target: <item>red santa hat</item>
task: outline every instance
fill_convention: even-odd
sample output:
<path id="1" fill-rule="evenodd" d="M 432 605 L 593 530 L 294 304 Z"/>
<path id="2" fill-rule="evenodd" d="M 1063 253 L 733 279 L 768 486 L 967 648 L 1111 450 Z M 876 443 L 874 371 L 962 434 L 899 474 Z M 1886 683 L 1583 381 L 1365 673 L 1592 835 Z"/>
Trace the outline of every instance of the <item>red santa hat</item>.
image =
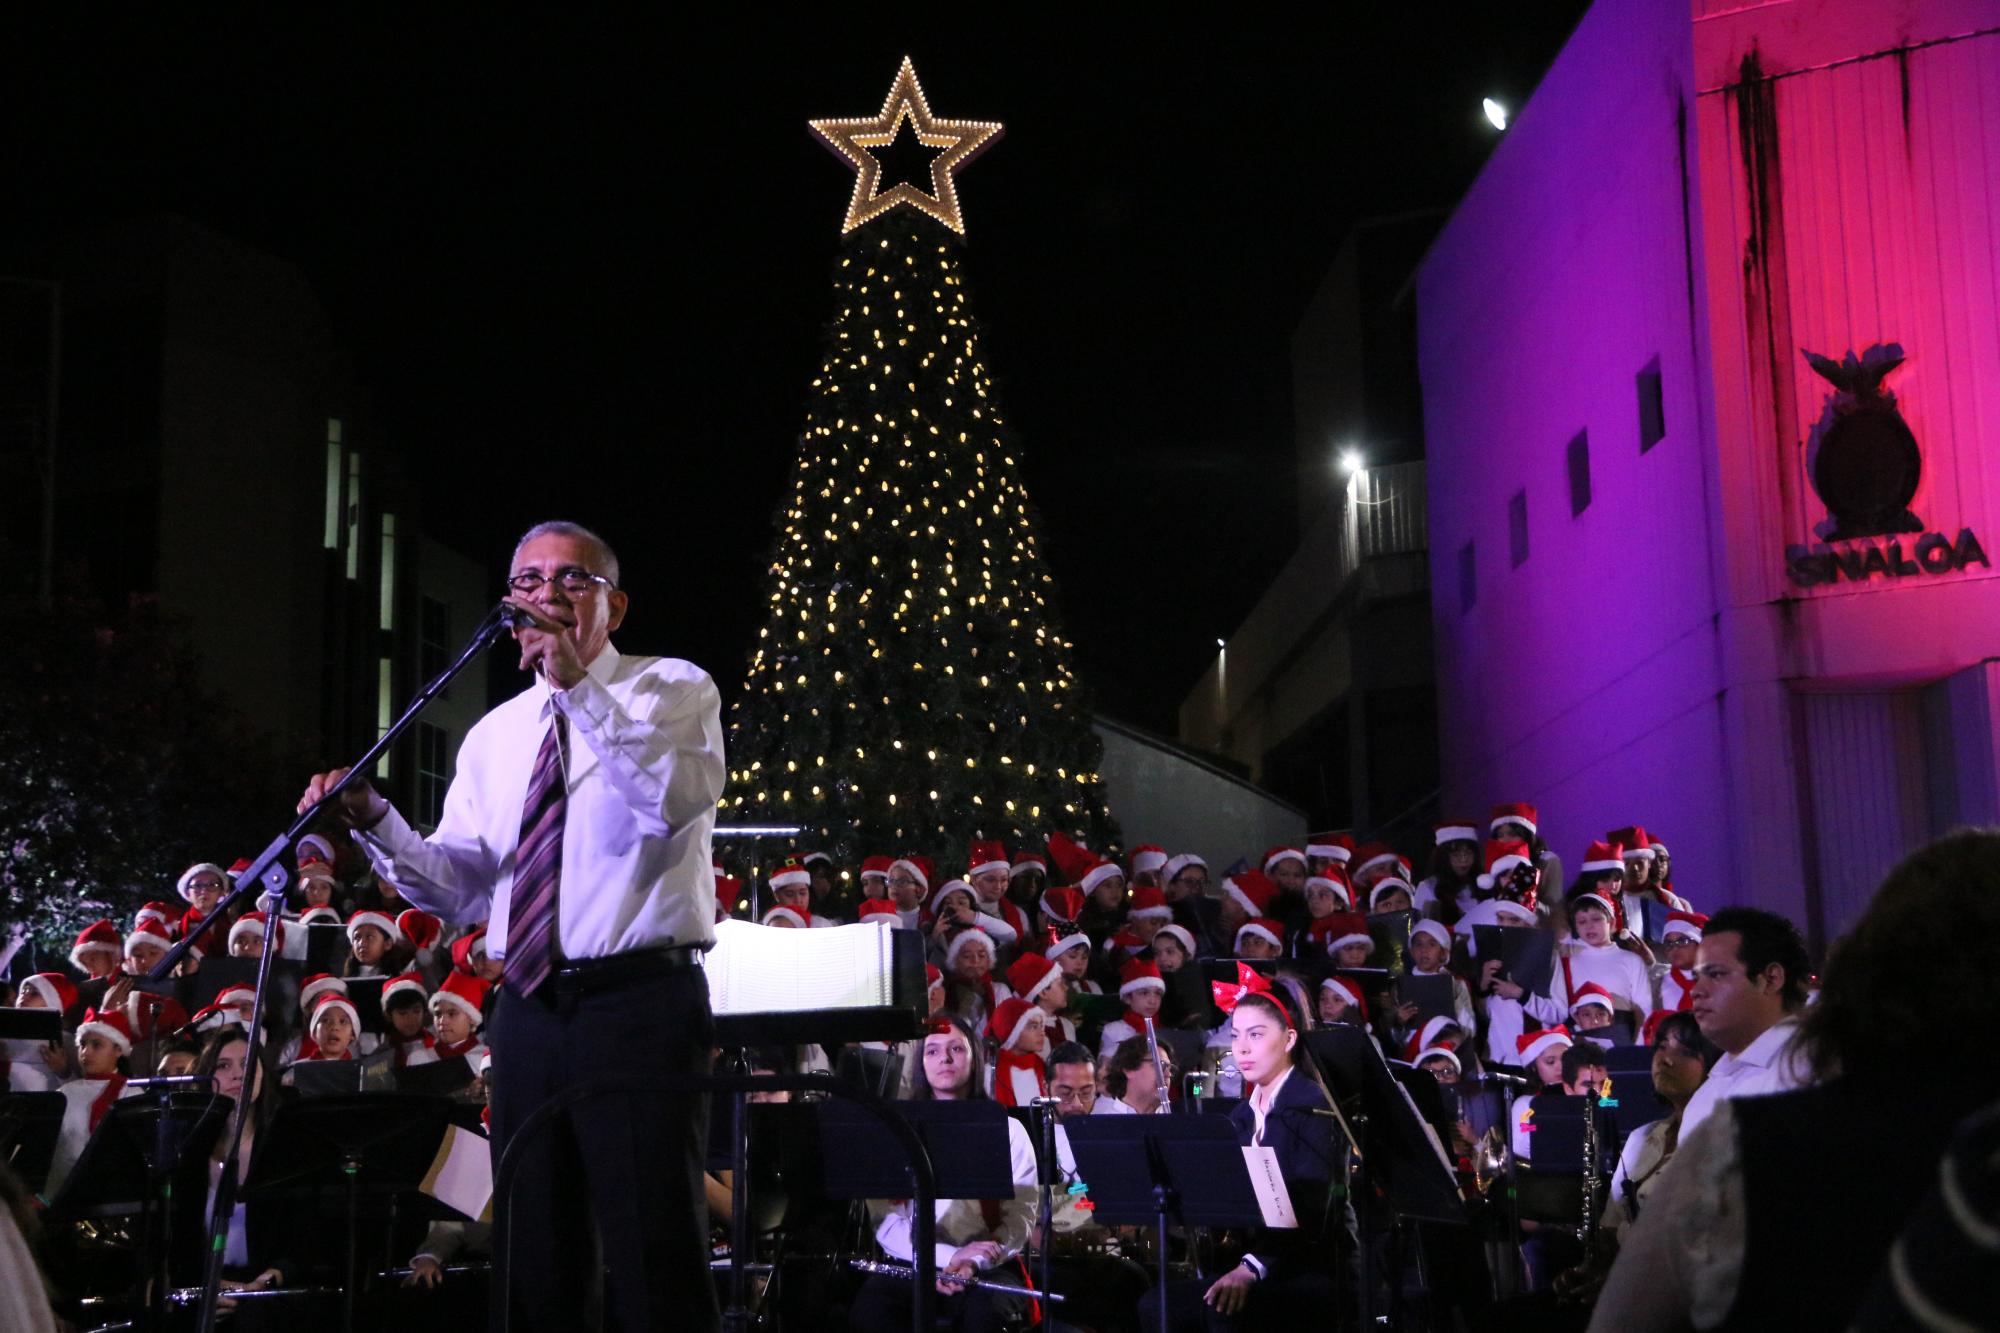
<path id="1" fill-rule="evenodd" d="M 1163 869 L 1169 859 L 1163 848 L 1153 844 L 1143 844 L 1133 849 L 1130 855 L 1130 867 L 1134 875 L 1143 874 Z"/>
<path id="2" fill-rule="evenodd" d="M 1608 897 L 1595 893 L 1584 893 L 1576 896 L 1568 901 L 1568 906 L 1572 919 L 1577 912 L 1589 907 L 1600 911 L 1615 922 L 1619 917 Z"/>
<path id="3" fill-rule="evenodd" d="M 1477 879 L 1478 888 L 1489 890 L 1519 867 L 1531 863 L 1528 844 L 1513 840 L 1488 840 L 1484 846 L 1485 871 Z"/>
<path id="4" fill-rule="evenodd" d="M 125 936 L 123 943 L 123 951 L 128 957 L 136 945 L 145 944 L 155 945 L 163 949 L 171 947 L 172 941 L 163 925 L 154 919 L 148 918 L 139 922 L 130 933 Z"/>
<path id="5" fill-rule="evenodd" d="M 800 928 L 810 928 L 810 924 L 803 914 L 791 907 L 782 905 L 777 905 L 770 908 L 763 914 L 760 924 L 768 926 L 776 919 L 781 918 Z"/>
<path id="6" fill-rule="evenodd" d="M 1537 924 L 1537 914 L 1534 910 L 1510 899 L 1494 898 L 1476 902 L 1462 914 L 1454 927 L 1455 933 L 1469 937 L 1474 927 L 1482 925 L 1531 927 Z"/>
<path id="7" fill-rule="evenodd" d="M 1303 866 L 1306 862 L 1306 853 L 1300 848 L 1282 845 L 1268 848 L 1261 861 L 1261 869 L 1268 875 L 1280 861 L 1293 860 Z"/>
<path id="8" fill-rule="evenodd" d="M 957 957 L 967 944 L 973 942 L 980 942 L 985 944 L 992 955 L 997 961 L 998 949 L 993 938 L 978 924 L 959 931 L 954 935 L 947 946 L 945 954 L 945 964 L 947 968 L 955 966 Z"/>
<path id="9" fill-rule="evenodd" d="M 1164 883 L 1171 883 L 1187 866 L 1194 865 L 1207 869 L 1207 861 L 1196 853 L 1180 853 L 1169 858 L 1163 865 L 1161 877 Z"/>
<path id="10" fill-rule="evenodd" d="M 1411 930 L 1412 939 L 1419 934 L 1427 935 L 1449 952 L 1452 943 L 1450 929 L 1441 922 L 1431 918 L 1423 918 L 1413 924 Z"/>
<path id="11" fill-rule="evenodd" d="M 330 992 L 321 995 L 313 1005 L 307 1025 L 309 1035 L 326 1016 L 336 1011 L 345 1013 L 358 1036 L 360 1029 L 359 1016 L 356 1008 L 343 992 Z"/>
<path id="12" fill-rule="evenodd" d="M 1538 811 L 1534 804 L 1523 802 L 1494 805 L 1489 823 L 1489 832 L 1496 831 L 1504 824 L 1515 824 L 1526 828 L 1530 835 L 1538 835 Z"/>
<path id="13" fill-rule="evenodd" d="M 1559 1025 L 1533 1033 L 1525 1033 L 1516 1038 L 1517 1063 L 1522 1066 L 1531 1066 L 1544 1051 L 1553 1048 L 1567 1049 L 1574 1044 L 1566 1026 Z"/>
<path id="14" fill-rule="evenodd" d="M 864 858 L 858 877 L 864 881 L 870 878 L 879 878 L 886 882 L 891 868 L 894 863 L 893 858 L 883 855 L 874 855 Z"/>
<path id="15" fill-rule="evenodd" d="M 1572 992 L 1570 1000 L 1570 1011 L 1572 1015 L 1587 1004 L 1599 1004 L 1609 1012 L 1615 1012 L 1615 1004 L 1611 993 L 1597 982 L 1584 982 Z"/>
<path id="16" fill-rule="evenodd" d="M 1650 1046 L 1654 1044 L 1660 1024 L 1679 1010 L 1657 1009 L 1650 1013 L 1643 1024 L 1640 1039 L 1643 1044 Z"/>
<path id="17" fill-rule="evenodd" d="M 1657 855 L 1651 844 L 1651 840 L 1643 826 L 1633 825 L 1606 834 L 1606 841 L 1621 847 L 1623 859 L 1653 860 Z"/>
<path id="18" fill-rule="evenodd" d="M 358 929 L 364 926 L 373 926 L 382 931 L 392 944 L 403 941 L 404 937 L 396 920 L 383 911 L 372 909 L 363 909 L 352 914 L 347 923 L 347 932 L 351 942 L 355 939 Z"/>
<path id="19" fill-rule="evenodd" d="M 189 1024 L 189 1015 L 176 998 L 135 990 L 126 997 L 124 1012 L 135 1035 L 143 1040 L 157 1034 L 177 1032 Z"/>
<path id="20" fill-rule="evenodd" d="M 1003 845 L 999 841 L 983 840 L 973 840 L 968 849 L 968 868 L 966 872 L 967 879 L 986 873 L 996 871 L 1011 872 L 1011 866 Z"/>
<path id="21" fill-rule="evenodd" d="M 1668 853 L 1669 849 L 1656 829 L 1649 830 L 1649 846 L 1657 853 L 1664 854 Z"/>
<path id="22" fill-rule="evenodd" d="M 266 925 L 266 915 L 260 910 L 254 910 L 246 913 L 231 925 L 227 938 L 231 950 L 238 938 L 254 934 L 260 938 L 267 938 Z M 282 950 L 284 923 L 280 920 L 275 946 Z"/>
<path id="23" fill-rule="evenodd" d="M 455 970 L 469 974 L 474 972 L 476 960 L 487 956 L 486 927 L 482 926 L 455 940 L 449 949 Z"/>
<path id="24" fill-rule="evenodd" d="M 302 1011 L 309 1013 L 318 999 L 327 994 L 347 995 L 347 986 L 344 979 L 327 973 L 317 973 L 305 978 L 300 988 L 299 1003 Z"/>
<path id="25" fill-rule="evenodd" d="M 741 879 L 723 874 L 718 871 L 714 878 L 714 893 L 717 921 L 723 919 L 734 906 L 743 901 L 742 895 L 743 883 Z"/>
<path id="26" fill-rule="evenodd" d="M 940 883 L 930 899 L 929 908 L 934 917 L 941 911 L 944 898 L 954 892 L 964 893 L 973 906 L 977 907 L 978 895 L 965 880 L 958 878 L 950 878 Z"/>
<path id="27" fill-rule="evenodd" d="M 297 865 L 302 868 L 309 860 L 317 860 L 330 868 L 337 864 L 338 854 L 334 844 L 329 838 L 317 833 L 309 833 L 298 840 L 295 846 L 295 856 Z"/>
<path id="28" fill-rule="evenodd" d="M 1031 1021 L 1041 1013 L 1039 1007 L 1017 995 L 1000 1002 L 995 1008 L 989 1022 L 989 1032 L 1003 1049 L 1014 1049 Z"/>
<path id="29" fill-rule="evenodd" d="M 1008 987 L 1025 1000 L 1032 1001 L 1061 975 L 1061 967 L 1046 956 L 1032 952 L 1024 952 L 1006 971 Z"/>
<path id="30" fill-rule="evenodd" d="M 433 948 L 442 934 L 442 922 L 435 916 L 416 908 L 408 908 L 397 917 L 397 927 L 401 934 L 419 952 Z"/>
<path id="31" fill-rule="evenodd" d="M 1401 869 L 1407 874 L 1402 858 L 1388 845 L 1378 842 L 1371 842 L 1360 847 L 1355 853 L 1349 867 L 1351 877 L 1356 878 L 1375 868 L 1385 866 Z"/>
<path id="32" fill-rule="evenodd" d="M 1074 924 L 1082 913 L 1085 901 L 1082 893 L 1073 887 L 1054 887 L 1043 890 L 1040 900 L 1042 911 L 1050 918 L 1066 924 Z"/>
<path id="33" fill-rule="evenodd" d="M 338 910 L 329 905 L 318 905 L 306 909 L 298 919 L 301 926 L 308 927 L 318 924 L 342 925 Z"/>
<path id="34" fill-rule="evenodd" d="M 1156 965 L 1147 960 L 1132 958 L 1121 967 L 1119 993 L 1120 997 L 1128 997 L 1140 990 L 1155 989 L 1165 992 L 1166 987 L 1162 974 Z"/>
<path id="35" fill-rule="evenodd" d="M 447 975 L 431 998 L 432 1009 L 440 1005 L 448 1005 L 459 1009 L 468 1015 L 477 1027 L 483 1020 L 483 1007 L 490 990 L 490 983 L 480 978 L 459 971 Z"/>
<path id="36" fill-rule="evenodd" d="M 1052 960 L 1056 960 L 1073 948 L 1082 947 L 1088 949 L 1094 946 L 1089 934 L 1079 930 L 1072 929 L 1067 933 L 1058 935 L 1054 931 L 1050 932 L 1050 938 L 1043 952 Z"/>
<path id="37" fill-rule="evenodd" d="M 935 965 L 926 963 L 925 969 L 927 982 L 927 990 L 941 987 L 943 980 L 942 970 Z"/>
<path id="38" fill-rule="evenodd" d="M 1406 1061 L 1417 1064 L 1420 1052 L 1437 1046 L 1441 1035 L 1446 1029 L 1458 1026 L 1456 1020 L 1451 1016 L 1438 1015 L 1426 1021 L 1418 1032 L 1412 1035 L 1406 1045 Z"/>
<path id="39" fill-rule="evenodd" d="M 1097 863 L 1090 867 L 1077 882 L 1080 889 L 1087 894 L 1091 892 L 1099 885 L 1112 878 L 1124 879 L 1124 871 L 1118 864 L 1107 859 L 1100 859 Z"/>
<path id="40" fill-rule="evenodd" d="M 1251 918 L 1264 916 L 1267 908 L 1279 891 L 1277 884 L 1260 870 L 1245 870 L 1222 881 L 1223 894 L 1237 902 Z"/>
<path id="41" fill-rule="evenodd" d="M 1178 924 L 1171 922 L 1162 926 L 1155 938 L 1156 943 L 1159 935 L 1171 936 L 1180 944 L 1184 952 L 1191 958 L 1197 954 L 1194 938 L 1189 930 Z"/>
<path id="42" fill-rule="evenodd" d="M 1706 914 L 1689 911 L 1673 911 L 1666 917 L 1662 932 L 1663 941 L 1678 935 L 1688 937 L 1697 942 L 1701 941 L 1708 918 Z"/>
<path id="43" fill-rule="evenodd" d="M 1409 1063 L 1420 1067 L 1428 1060 L 1439 1058 L 1449 1061 L 1455 1071 L 1462 1071 L 1462 1064 L 1455 1050 L 1449 1047 L 1438 1046 L 1436 1047 L 1427 1047 L 1418 1051 Z"/>
<path id="44" fill-rule="evenodd" d="M 251 867 L 251 860 L 246 857 L 239 857 L 231 864 L 226 873 L 232 882 L 236 881 L 245 872 Z"/>
<path id="45" fill-rule="evenodd" d="M 32 992 L 40 997 L 45 1007 L 60 1013 L 67 1012 L 78 1003 L 79 993 L 75 984 L 59 972 L 43 972 L 24 977 L 17 991 L 17 996 Z"/>
<path id="46" fill-rule="evenodd" d="M 1482 836 L 1473 821 L 1460 819 L 1442 822 L 1433 825 L 1434 844 L 1439 848 L 1445 847 L 1455 842 L 1471 842 L 1476 844 L 1482 841 Z"/>
<path id="47" fill-rule="evenodd" d="M 1344 995 L 1348 1003 L 1358 1008 L 1366 1015 L 1366 1005 L 1362 989 L 1357 981 L 1352 978 L 1331 974 L 1322 979 L 1320 986 L 1321 990 L 1334 990 Z"/>
<path id="48" fill-rule="evenodd" d="M 1370 889 L 1369 904 L 1371 910 L 1377 906 L 1382 898 L 1392 891 L 1401 890 L 1409 894 L 1414 902 L 1415 888 L 1407 879 L 1392 874 L 1381 879 Z"/>
<path id="49" fill-rule="evenodd" d="M 429 993 L 422 976 L 414 972 L 407 972 L 396 977 L 385 983 L 381 992 L 381 1001 L 385 1007 L 395 995 L 406 992 L 414 993 L 421 1001 L 427 1002 Z"/>
<path id="50" fill-rule="evenodd" d="M 1167 904 L 1162 888 L 1150 885 L 1140 885 L 1133 891 L 1129 915 L 1133 917 L 1145 916 L 1171 918 L 1173 909 Z"/>
<path id="51" fill-rule="evenodd" d="M 1009 872 L 1011 878 L 1037 871 L 1046 877 L 1048 872 L 1047 862 L 1042 855 L 1028 850 L 1021 850 L 1014 855 Z"/>
<path id="52" fill-rule="evenodd" d="M 136 1039 L 130 1020 L 124 1012 L 118 1010 L 102 1011 L 94 1009 L 87 1010 L 74 1035 L 79 1043 L 85 1036 L 96 1035 L 110 1042 L 123 1054 L 129 1054 Z"/>
<path id="53" fill-rule="evenodd" d="M 1304 887 L 1308 900 L 1317 889 L 1331 892 L 1339 903 L 1343 911 L 1351 909 L 1352 905 L 1351 893 L 1343 872 L 1336 866 L 1329 866 L 1326 871 L 1308 878 Z"/>
<path id="54" fill-rule="evenodd" d="M 816 863 L 823 863 L 831 870 L 834 864 L 832 856 L 824 850 L 815 850 L 805 853 L 800 859 L 802 864 L 809 869 Z"/>
<path id="55" fill-rule="evenodd" d="M 1355 850 L 1354 839 L 1347 833 L 1330 831 L 1309 835 L 1305 851 L 1309 859 L 1326 859 L 1344 866 L 1348 864 Z"/>
<path id="56" fill-rule="evenodd" d="M 157 924 L 161 931 L 171 938 L 174 933 L 176 920 L 186 911 L 176 913 L 169 903 L 157 902 L 147 902 L 135 914 L 135 927 L 150 922 Z"/>
<path id="57" fill-rule="evenodd" d="M 811 872 L 802 864 L 797 861 L 786 861 L 770 874 L 768 882 L 773 890 L 790 886 L 809 887 L 811 882 Z"/>
<path id="58" fill-rule="evenodd" d="M 1579 869 L 1579 874 L 1591 874 L 1612 871 L 1623 872 L 1622 846 L 1614 842 L 1596 841 L 1589 845 Z"/>
<path id="59" fill-rule="evenodd" d="M 237 983 L 223 988 L 215 997 L 212 1004 L 229 1010 L 254 1003 L 256 998 L 255 986 L 249 984 Z"/>
<path id="60" fill-rule="evenodd" d="M 915 879 L 924 892 L 929 893 L 935 872 L 933 862 L 929 857 L 918 855 L 907 855 L 890 862 L 889 871 L 892 875 L 896 869 L 902 869 Z"/>
<path id="61" fill-rule="evenodd" d="M 1124 878 L 1124 871 L 1120 866 L 1096 853 L 1059 831 L 1049 835 L 1049 850 L 1066 877 L 1086 896 L 1100 884 L 1113 877 Z"/>
<path id="62" fill-rule="evenodd" d="M 1346 913 L 1323 918 L 1315 925 L 1322 925 L 1327 939 L 1326 948 L 1329 955 L 1348 944 L 1365 943 L 1373 949 L 1374 939 L 1368 932 L 1366 918 L 1358 914 Z"/>
<path id="63" fill-rule="evenodd" d="M 69 960 L 80 970 L 88 970 L 83 961 L 84 955 L 93 952 L 108 952 L 122 957 L 124 951 L 124 943 L 114 923 L 108 919 L 100 919 L 84 928 L 79 934 L 69 956 Z"/>
<path id="64" fill-rule="evenodd" d="M 309 850 L 301 848 L 297 868 L 297 876 L 302 885 L 305 880 L 322 881 L 328 883 L 337 883 L 337 878 L 330 860 L 320 854 L 317 849 Z"/>
<path id="65" fill-rule="evenodd" d="M 1234 951 L 1240 954 L 1243 941 L 1247 935 L 1253 935 L 1267 940 L 1275 946 L 1282 950 L 1284 946 L 1284 927 L 1280 922 L 1264 917 L 1255 917 L 1245 923 L 1237 930 L 1234 940 Z"/>
<path id="66" fill-rule="evenodd" d="M 858 922 L 865 923 L 871 920 L 883 920 L 893 926 L 900 926 L 902 922 L 900 911 L 892 900 L 878 898 L 871 898 L 863 901 L 858 908 Z"/>
<path id="67" fill-rule="evenodd" d="M 219 865 L 209 862 L 199 862 L 190 866 L 178 877 L 176 885 L 177 891 L 182 898 L 191 903 L 193 898 L 190 886 L 194 879 L 204 873 L 213 874 L 227 889 L 231 877 Z"/>

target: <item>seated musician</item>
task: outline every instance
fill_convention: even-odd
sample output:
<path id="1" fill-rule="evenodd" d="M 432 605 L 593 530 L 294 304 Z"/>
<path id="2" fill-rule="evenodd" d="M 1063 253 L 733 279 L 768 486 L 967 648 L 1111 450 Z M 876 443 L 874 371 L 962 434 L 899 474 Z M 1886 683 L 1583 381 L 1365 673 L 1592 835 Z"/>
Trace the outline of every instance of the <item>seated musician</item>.
<path id="1" fill-rule="evenodd" d="M 223 1241 L 222 1309 L 236 1309 L 235 1292 L 279 1288 L 302 1277 L 303 1259 L 293 1254 L 301 1238 L 295 1216 L 283 1200 L 245 1202 L 239 1195 Z M 248 1035 L 243 1027 L 232 1025 L 209 1032 L 196 1059 L 195 1072 L 214 1077 L 214 1095 L 235 1102 L 249 1085 L 252 1107 L 243 1130 L 237 1177 L 238 1187 L 250 1177 L 254 1155 L 285 1094 L 261 1060 L 250 1070 Z M 179 1227 L 174 1264 L 178 1280 L 185 1286 L 200 1283 L 203 1268 L 201 1249 L 208 1235 L 207 1225 L 229 1146 L 228 1132 L 218 1136 L 210 1156 L 209 1183 L 198 1223 Z M 276 1312 L 259 1310 L 256 1327 L 275 1326 Z M 292 1308 L 285 1315 L 295 1328 L 303 1312 Z"/>
<path id="2" fill-rule="evenodd" d="M 965 1282 L 947 1282 L 947 1275 L 968 1280 L 989 1273 L 1013 1285 L 1026 1285 L 1026 1275 L 1017 1259 L 1033 1227 L 1038 1203 L 1036 1157 L 1029 1137 L 1017 1120 L 1007 1119 L 1014 1185 L 1013 1197 L 1003 1200 L 937 1200 L 935 1204 L 939 1310 L 955 1333 L 996 1333 L 1023 1308 L 1023 1299 Z M 921 1069 L 910 1095 L 916 1101 L 986 1100 L 981 1044 L 963 1020 L 951 1015 L 930 1019 L 921 1048 Z M 862 1333 L 909 1326 L 913 1283 L 907 1278 L 876 1273 L 863 1282 L 849 1310 L 850 1327 Z M 888 1258 L 905 1266 L 914 1262 L 910 1200 L 870 1200 L 868 1209 L 877 1222 L 875 1240 Z"/>
<path id="3" fill-rule="evenodd" d="M 1057 1101 L 1055 1140 L 1058 1162 L 1058 1178 L 1052 1213 L 1052 1289 L 1067 1298 L 1061 1309 L 1061 1325 L 1104 1333 L 1138 1333 L 1138 1302 L 1151 1284 L 1147 1270 L 1123 1252 L 1125 1234 L 1143 1242 L 1143 1229 L 1118 1231 L 1097 1222 L 1089 1196 L 1080 1177 L 1064 1122 L 1089 1116 L 1105 1100 L 1098 1095 L 1095 1060 L 1087 1047 L 1070 1041 L 1056 1046 L 1050 1056 L 1049 1095 Z"/>
<path id="4" fill-rule="evenodd" d="M 1232 1012 L 1232 1056 L 1244 1080 L 1246 1099 L 1229 1113 L 1243 1146 L 1273 1149 L 1298 1228 L 1249 1228 L 1240 1261 L 1216 1278 L 1171 1282 L 1165 1294 L 1172 1329 L 1185 1330 L 1244 1330 L 1272 1317 L 1297 1319 L 1300 1327 L 1324 1327 L 1337 1307 L 1333 1229 L 1326 1225 L 1332 1188 L 1344 1160 L 1336 1142 L 1331 1098 L 1312 1069 L 1299 1061 L 1299 1026 L 1282 1002 L 1250 980 L 1230 989 L 1217 982 L 1218 1002 Z M 1142 1327 L 1153 1327 L 1162 1293 L 1149 1293 L 1141 1317 Z"/>

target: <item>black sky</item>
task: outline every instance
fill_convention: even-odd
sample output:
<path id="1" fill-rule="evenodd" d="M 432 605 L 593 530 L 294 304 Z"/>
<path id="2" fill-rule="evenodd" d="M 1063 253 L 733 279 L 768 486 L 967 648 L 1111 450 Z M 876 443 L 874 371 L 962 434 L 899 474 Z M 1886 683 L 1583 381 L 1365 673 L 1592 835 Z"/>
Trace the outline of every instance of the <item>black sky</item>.
<path id="1" fill-rule="evenodd" d="M 619 544 L 637 607 L 624 644 L 696 659 L 732 694 L 757 625 L 771 513 L 788 468 L 831 296 L 827 276 L 852 175 L 806 133 L 809 117 L 872 115 L 907 51 L 938 115 L 1004 121 L 1007 136 L 960 177 L 971 295 L 1035 498 L 1079 665 L 1105 712 L 1171 733 L 1175 706 L 1294 542 L 1289 337 L 1352 219 L 1455 201 L 1493 143 L 1479 98 L 1524 99 L 1585 6 L 1567 1 L 1518 5 L 1341 5 L 1341 21 L 1228 28 L 1198 23 L 1028 23 L 1003 10 L 828 8 L 807 19 L 773 6 L 737 27 L 623 26 L 565 13 L 376 15 L 313 26 L 235 11 L 125 21 L 16 18 L 0 68 L 0 237 L 13 255 L 90 225 L 163 210 L 184 213 L 305 268 L 389 431 L 419 469 L 431 529 L 496 566 L 526 522 L 559 513 L 596 525 Z"/>

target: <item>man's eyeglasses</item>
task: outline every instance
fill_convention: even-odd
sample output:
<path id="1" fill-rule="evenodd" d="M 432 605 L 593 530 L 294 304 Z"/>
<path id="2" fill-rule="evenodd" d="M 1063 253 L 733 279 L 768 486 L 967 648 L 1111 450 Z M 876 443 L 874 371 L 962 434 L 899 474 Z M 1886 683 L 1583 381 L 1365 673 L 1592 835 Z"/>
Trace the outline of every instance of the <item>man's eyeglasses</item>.
<path id="1" fill-rule="evenodd" d="M 514 593 L 531 596 L 550 583 L 558 584 L 565 593 L 575 596 L 586 594 L 599 584 L 609 589 L 615 586 L 610 579 L 578 567 L 570 567 L 557 571 L 553 578 L 546 578 L 538 571 L 524 571 L 509 578 L 506 586 Z"/>

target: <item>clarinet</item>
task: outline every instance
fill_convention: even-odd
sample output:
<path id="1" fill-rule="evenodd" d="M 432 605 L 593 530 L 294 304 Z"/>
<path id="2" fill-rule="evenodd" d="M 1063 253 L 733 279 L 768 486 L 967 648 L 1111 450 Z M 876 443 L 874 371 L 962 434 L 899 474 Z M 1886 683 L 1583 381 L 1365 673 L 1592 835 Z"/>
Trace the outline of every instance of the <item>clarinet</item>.
<path id="1" fill-rule="evenodd" d="M 1055 1304 L 1063 1303 L 1066 1298 L 1061 1294 L 1037 1291 L 1032 1288 L 969 1275 L 962 1275 L 939 1271 L 936 1280 L 966 1289 L 980 1288 Z M 914 1266 L 897 1263 L 888 1263 L 859 1258 L 851 1258 L 846 1261 L 851 1269 L 867 1273 L 894 1277 L 906 1280 L 915 1280 Z"/>
<path id="2" fill-rule="evenodd" d="M 1583 1132 L 1583 1170 L 1581 1174 L 1581 1203 L 1578 1236 L 1587 1257 L 1592 1253 L 1598 1219 L 1595 1198 L 1597 1190 L 1600 1153 L 1598 1121 L 1599 1089 L 1593 1084 L 1585 1089 L 1585 1120 Z"/>

